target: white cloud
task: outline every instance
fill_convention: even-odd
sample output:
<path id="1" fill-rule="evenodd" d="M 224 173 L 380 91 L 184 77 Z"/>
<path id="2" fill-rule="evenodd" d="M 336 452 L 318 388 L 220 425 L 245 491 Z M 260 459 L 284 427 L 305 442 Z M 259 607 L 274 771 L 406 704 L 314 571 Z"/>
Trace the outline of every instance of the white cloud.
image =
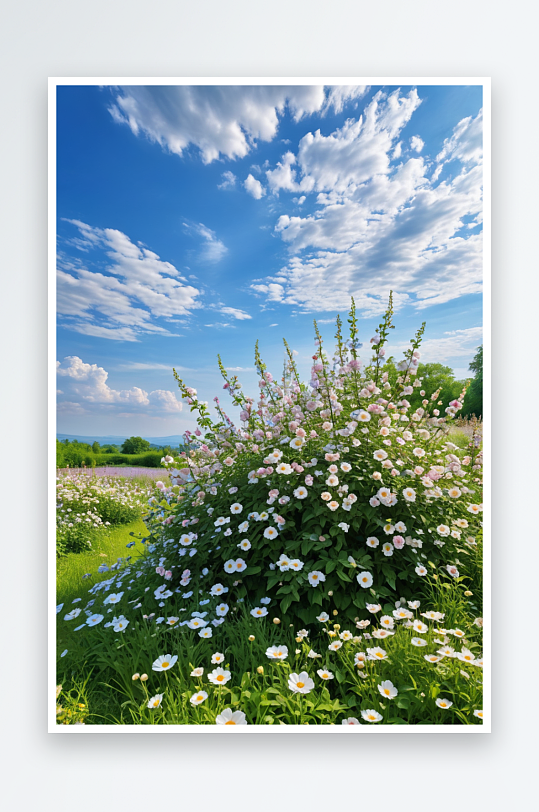
<path id="1" fill-rule="evenodd" d="M 445 139 L 442 150 L 436 158 L 437 162 L 446 161 L 457 159 L 465 164 L 477 164 L 481 162 L 483 151 L 483 140 L 482 135 L 483 115 L 481 110 L 475 118 L 469 117 L 462 119 L 454 130 L 453 135 L 449 138 Z"/>
<path id="2" fill-rule="evenodd" d="M 62 378 L 63 391 L 71 400 L 59 402 L 59 410 L 71 414 L 78 414 L 85 410 L 82 404 L 111 407 L 119 406 L 125 412 L 126 407 L 133 411 L 181 412 L 182 404 L 171 391 L 157 390 L 148 393 L 139 387 L 121 390 L 112 389 L 108 384 L 108 372 L 102 367 L 84 362 L 77 356 L 67 356 L 62 363 L 57 362 L 57 375 Z"/>
<path id="3" fill-rule="evenodd" d="M 278 323 L 275 323 L 268 326 L 273 327 L 279 326 Z"/>
<path id="4" fill-rule="evenodd" d="M 483 343 L 483 327 L 471 327 L 444 333 L 441 337 L 424 339 L 420 347 L 422 363 L 439 363 L 446 364 L 455 359 L 472 359 L 477 349 Z M 388 344 L 388 355 L 402 353 L 409 348 L 409 344 L 393 344 Z M 473 377 L 471 373 L 457 375 L 458 378 Z M 458 369 L 459 373 L 462 373 L 462 369 Z"/>
<path id="5" fill-rule="evenodd" d="M 109 110 L 116 123 L 127 124 L 135 135 L 144 135 L 172 153 L 180 156 L 192 145 L 200 151 L 203 162 L 207 164 L 222 156 L 233 159 L 245 157 L 258 141 L 271 141 L 277 133 L 279 118 L 287 107 L 296 121 L 321 109 L 327 101 L 323 86 L 272 87 L 268 86 L 159 86 L 143 87 L 132 86 L 120 88 Z"/>
<path id="6" fill-rule="evenodd" d="M 219 311 L 225 315 L 231 316 L 238 320 L 247 320 L 253 317 L 246 312 L 239 309 L 225 306 L 219 308 Z"/>
<path id="7" fill-rule="evenodd" d="M 322 112 L 326 112 L 332 107 L 335 113 L 340 113 L 348 102 L 360 99 L 368 90 L 368 86 L 351 86 L 342 85 L 330 87 Z"/>
<path id="8" fill-rule="evenodd" d="M 410 148 L 420 154 L 424 146 L 424 142 L 419 136 L 415 135 L 410 138 Z"/>
<path id="9" fill-rule="evenodd" d="M 267 193 L 259 180 L 255 179 L 253 175 L 249 174 L 245 180 L 243 185 L 248 193 L 252 195 L 256 199 L 260 199 Z"/>
<path id="10" fill-rule="evenodd" d="M 184 222 L 183 225 L 185 230 L 192 235 L 196 235 L 202 239 L 202 247 L 198 257 L 200 261 L 216 263 L 227 253 L 228 249 L 221 240 L 217 238 L 216 233 L 201 223 L 194 223 Z"/>
<path id="11" fill-rule="evenodd" d="M 291 258 L 277 273 L 268 278 L 254 280 L 251 289 L 255 295 L 297 306 L 304 311 L 335 310 L 348 307 L 352 294 L 363 315 L 377 315 L 385 310 L 389 289 L 393 289 L 396 308 L 408 303 L 421 308 L 482 290 L 482 235 L 472 232 L 462 218 L 472 219 L 472 227 L 480 222 L 482 202 L 482 171 L 480 163 L 474 163 L 478 138 L 472 122 L 456 124 L 453 138 L 447 140 L 447 154 L 461 155 L 467 162 L 447 180 L 437 183 L 438 175 L 428 178 L 429 158 L 417 155 L 395 164 L 401 153 L 400 133 L 422 101 L 414 89 L 402 97 L 398 89 L 389 95 L 378 92 L 357 121 L 349 119 L 344 126 L 325 136 L 319 132 L 306 134 L 300 141 L 297 155 L 288 151 L 274 169 L 266 173 L 271 190 L 317 192 L 317 210 L 307 216 L 280 215 L 274 230 L 289 247 Z M 416 135 L 415 148 L 421 146 Z"/>
<path id="12" fill-rule="evenodd" d="M 228 371 L 233 372 L 253 372 L 255 368 L 245 368 L 238 366 L 236 367 L 228 367 L 224 368 Z"/>
<path id="13" fill-rule="evenodd" d="M 218 184 L 217 188 L 222 189 L 232 188 L 235 186 L 237 178 L 231 171 L 225 171 L 222 175 L 222 180 L 221 184 Z"/>
<path id="14" fill-rule="evenodd" d="M 154 323 L 155 318 L 171 319 L 178 316 L 186 316 L 202 305 L 197 300 L 201 291 L 186 283 L 180 273 L 171 263 L 161 260 L 157 254 L 144 247 L 136 245 L 119 230 L 95 228 L 76 220 L 69 222 L 76 226 L 89 244 L 104 251 L 107 259 L 106 273 L 90 271 L 80 263 L 70 261 L 61 256 L 57 276 L 57 313 L 66 319 L 64 326 L 83 334 L 125 341 L 137 341 L 142 333 L 171 334 L 167 329 Z"/>

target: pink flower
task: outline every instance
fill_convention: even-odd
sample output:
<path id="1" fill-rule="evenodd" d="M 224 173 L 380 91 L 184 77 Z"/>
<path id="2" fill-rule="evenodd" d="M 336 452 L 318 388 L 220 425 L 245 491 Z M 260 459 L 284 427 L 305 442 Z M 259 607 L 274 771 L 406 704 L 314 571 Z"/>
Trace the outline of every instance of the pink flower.
<path id="1" fill-rule="evenodd" d="M 312 476 L 311 475 L 307 475 L 305 478 L 305 484 L 308 486 L 312 486 L 314 481 Z"/>
<path id="2" fill-rule="evenodd" d="M 392 541 L 395 548 L 399 550 L 403 548 L 405 544 L 405 540 L 402 536 L 398 535 L 394 536 Z"/>
<path id="3" fill-rule="evenodd" d="M 157 567 L 156 569 L 156 573 L 161 576 L 163 576 L 165 575 L 165 571 L 164 567 Z"/>
<path id="4" fill-rule="evenodd" d="M 172 571 L 169 570 L 164 573 L 164 576 L 166 580 L 170 580 L 172 577 Z"/>

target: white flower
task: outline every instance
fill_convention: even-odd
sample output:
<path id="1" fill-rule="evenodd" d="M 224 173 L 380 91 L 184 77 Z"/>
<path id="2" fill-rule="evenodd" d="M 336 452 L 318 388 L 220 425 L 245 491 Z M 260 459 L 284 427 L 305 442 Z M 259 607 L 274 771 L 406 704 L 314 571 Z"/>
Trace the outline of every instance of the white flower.
<path id="1" fill-rule="evenodd" d="M 331 487 L 335 487 L 339 484 L 339 480 L 337 476 L 333 474 L 331 474 L 326 481 L 326 484 Z"/>
<path id="2" fill-rule="evenodd" d="M 211 628 L 204 628 L 199 630 L 199 637 L 203 638 L 204 639 L 209 639 L 212 637 L 213 633 Z"/>
<path id="3" fill-rule="evenodd" d="M 323 680 L 329 680 L 334 678 L 334 677 L 333 673 L 325 669 L 319 669 L 318 668 L 317 673 Z"/>
<path id="4" fill-rule="evenodd" d="M 447 565 L 446 568 L 447 572 L 454 578 L 458 578 L 459 576 L 459 570 L 453 565 Z"/>
<path id="5" fill-rule="evenodd" d="M 72 609 L 69 613 L 64 616 L 64 621 L 69 621 L 74 619 L 78 617 L 82 610 L 79 608 L 74 608 L 76 609 Z"/>
<path id="6" fill-rule="evenodd" d="M 409 487 L 402 490 L 402 495 L 403 493 L 404 499 L 408 502 L 414 502 L 416 499 L 416 493 L 414 489 L 410 487 Z"/>
<path id="7" fill-rule="evenodd" d="M 292 473 L 292 469 L 290 465 L 286 463 L 280 463 L 275 469 L 277 473 L 285 475 L 289 475 Z"/>
<path id="8" fill-rule="evenodd" d="M 212 684 L 219 685 L 223 685 L 227 683 L 230 679 L 231 675 L 230 671 L 218 667 L 208 674 L 208 679 Z"/>
<path id="9" fill-rule="evenodd" d="M 196 667 L 190 674 L 190 676 L 197 677 L 198 677 L 202 676 L 204 672 L 204 668 L 202 667 Z"/>
<path id="10" fill-rule="evenodd" d="M 294 490 L 293 493 L 296 498 L 301 499 L 305 499 L 308 495 L 308 490 L 304 486 L 300 486 Z"/>
<path id="11" fill-rule="evenodd" d="M 183 546 L 187 546 L 192 543 L 193 540 L 191 535 L 187 534 L 183 534 L 180 538 L 180 542 Z"/>
<path id="12" fill-rule="evenodd" d="M 302 562 L 298 559 L 294 559 L 289 562 L 289 568 L 294 571 L 301 571 L 304 565 L 304 562 Z"/>
<path id="13" fill-rule="evenodd" d="M 348 532 L 350 527 L 350 525 L 345 523 L 346 522 L 340 522 L 337 526 L 345 532 Z"/>
<path id="14" fill-rule="evenodd" d="M 104 618 L 104 616 L 100 614 L 94 614 L 90 616 L 89 616 L 86 621 L 86 625 L 90 626 L 94 626 L 101 622 Z"/>
<path id="15" fill-rule="evenodd" d="M 276 659 L 283 660 L 287 657 L 288 653 L 288 648 L 285 646 L 272 646 L 267 648 L 266 652 L 266 656 L 270 659 Z"/>
<path id="16" fill-rule="evenodd" d="M 402 619 L 402 620 L 409 619 L 413 617 L 413 613 L 405 608 L 401 607 L 393 611 L 393 615 L 397 620 Z"/>
<path id="17" fill-rule="evenodd" d="M 311 586 L 317 587 L 320 583 L 325 581 L 325 576 L 322 572 L 318 571 L 314 571 L 308 574 L 308 580 Z"/>
<path id="18" fill-rule="evenodd" d="M 368 547 L 374 548 L 378 546 L 379 544 L 379 540 L 375 537 L 371 537 L 373 536 L 367 538 L 366 543 Z"/>
<path id="19" fill-rule="evenodd" d="M 255 618 L 267 616 L 268 612 L 267 608 L 265 607 L 256 607 L 250 611 L 250 614 Z"/>
<path id="20" fill-rule="evenodd" d="M 247 568 L 247 564 L 246 563 L 243 559 L 239 558 L 235 560 L 235 568 L 237 572 L 241 572 L 245 570 Z"/>
<path id="21" fill-rule="evenodd" d="M 314 681 L 309 676 L 307 672 L 302 671 L 300 674 L 294 673 L 290 674 L 288 681 L 288 688 L 295 693 L 305 694 L 310 692 L 314 686 Z"/>
<path id="22" fill-rule="evenodd" d="M 363 652 L 357 652 L 354 657 L 354 662 L 357 666 L 360 663 L 364 663 L 366 659 L 366 654 Z"/>
<path id="23" fill-rule="evenodd" d="M 382 548 L 383 554 L 387 557 L 392 556 L 393 554 L 394 549 L 393 545 L 389 542 L 387 542 L 383 544 Z"/>
<path id="24" fill-rule="evenodd" d="M 427 645 L 427 641 L 423 638 L 413 637 L 411 640 L 411 644 L 415 646 L 420 647 Z"/>
<path id="25" fill-rule="evenodd" d="M 204 691 L 199 691 L 190 697 L 190 700 L 191 704 L 195 705 L 199 705 L 200 704 L 208 698 L 208 694 Z"/>
<path id="26" fill-rule="evenodd" d="M 474 716 L 482 720 L 484 718 L 484 714 L 482 709 L 478 709 L 480 710 L 474 710 Z"/>
<path id="27" fill-rule="evenodd" d="M 271 599 L 269 597 L 265 597 L 260 599 L 260 603 L 265 605 L 269 605 L 271 603 Z"/>
<path id="28" fill-rule="evenodd" d="M 424 659 L 429 662 L 431 663 L 435 663 L 439 662 L 442 658 L 442 656 L 438 656 L 434 654 L 430 654 L 428 655 L 424 655 Z"/>
<path id="29" fill-rule="evenodd" d="M 457 653 L 456 656 L 459 660 L 470 663 L 474 665 L 475 657 L 472 652 L 467 649 L 468 648 L 463 648 L 462 651 Z"/>
<path id="30" fill-rule="evenodd" d="M 249 540 L 245 539 L 244 538 L 237 546 L 237 547 L 245 551 L 247 551 L 252 548 L 250 547 L 252 546 Z"/>
<path id="31" fill-rule="evenodd" d="M 56 608 L 56 614 L 58 614 L 62 609 L 64 605 L 62 602 L 61 604 L 57 605 Z"/>
<path id="32" fill-rule="evenodd" d="M 328 650 L 332 651 L 336 651 L 340 649 L 342 647 L 343 643 L 339 640 L 338 641 L 334 641 L 328 646 Z"/>
<path id="33" fill-rule="evenodd" d="M 346 473 L 347 472 L 349 472 L 352 468 L 352 467 L 349 463 L 345 462 L 342 462 L 340 466 L 342 471 Z"/>
<path id="34" fill-rule="evenodd" d="M 427 575 L 428 571 L 424 566 L 420 565 L 415 568 L 415 570 L 416 574 L 423 577 Z"/>
<path id="35" fill-rule="evenodd" d="M 361 710 L 361 715 L 364 720 L 370 722 L 377 722 L 381 721 L 383 717 L 379 713 L 373 709 Z"/>
<path id="36" fill-rule="evenodd" d="M 450 533 L 450 528 L 444 524 L 440 524 L 436 529 L 439 535 L 443 536 L 444 537 L 449 535 Z"/>
<path id="37" fill-rule="evenodd" d="M 366 606 L 367 610 L 374 614 L 381 610 L 381 605 L 379 604 L 366 604 Z"/>
<path id="38" fill-rule="evenodd" d="M 243 506 L 239 503 L 233 503 L 235 504 L 231 505 L 230 510 L 232 514 L 238 514 L 242 512 L 243 508 Z"/>
<path id="39" fill-rule="evenodd" d="M 243 725 L 247 724 L 245 713 L 239 710 L 233 712 L 231 708 L 223 709 L 223 712 L 217 716 L 215 722 L 219 725 Z"/>
<path id="40" fill-rule="evenodd" d="M 211 662 L 213 664 L 218 664 L 224 661 L 225 658 L 223 653 L 217 652 L 212 655 Z"/>
<path id="41" fill-rule="evenodd" d="M 162 655 L 155 660 L 152 665 L 152 670 L 157 671 L 164 671 L 168 670 L 174 666 L 178 659 L 177 655 L 166 654 Z"/>
<path id="42" fill-rule="evenodd" d="M 223 585 L 219 583 L 220 584 L 216 584 L 211 588 L 210 593 L 210 595 L 215 596 L 217 596 L 226 593 L 229 589 L 223 586 Z"/>
<path id="43" fill-rule="evenodd" d="M 147 708 L 153 709 L 154 708 L 160 707 L 163 698 L 163 694 L 159 694 L 150 698 L 147 704 Z"/>
<path id="44" fill-rule="evenodd" d="M 278 566 L 281 572 L 287 571 L 289 570 L 290 562 L 289 558 L 283 553 L 277 562 L 277 566 Z"/>
<path id="45" fill-rule="evenodd" d="M 230 559 L 225 562 L 224 566 L 224 570 L 229 573 L 237 572 L 236 571 L 236 562 L 234 559 Z"/>
<path id="46" fill-rule="evenodd" d="M 203 628 L 208 625 L 208 621 L 198 617 L 193 617 L 187 622 L 187 626 L 191 629 L 198 629 Z"/>
<path id="47" fill-rule="evenodd" d="M 114 604 L 120 601 L 120 600 L 124 593 L 120 591 L 120 593 L 108 595 L 103 602 L 104 605 L 110 604 Z"/>
<path id="48" fill-rule="evenodd" d="M 277 529 L 271 526 L 269 526 L 265 529 L 263 534 L 265 538 L 270 539 L 271 539 L 275 538 L 278 534 L 278 533 Z"/>
<path id="49" fill-rule="evenodd" d="M 244 521 L 239 525 L 238 530 L 240 533 L 244 533 L 248 531 L 249 525 L 248 521 Z"/>
<path id="50" fill-rule="evenodd" d="M 383 649 L 379 647 L 375 647 L 373 648 L 367 648 L 367 654 L 369 660 L 380 660 L 387 659 L 387 652 Z"/>
<path id="51" fill-rule="evenodd" d="M 419 620 L 417 618 L 413 623 L 413 627 L 414 631 L 424 634 L 428 632 L 428 626 Z"/>
<path id="52" fill-rule="evenodd" d="M 447 709 L 451 707 L 453 703 L 449 700 L 441 698 L 436 698 L 435 703 L 438 707 L 443 709 Z"/>
<path id="53" fill-rule="evenodd" d="M 396 688 L 390 680 L 386 680 L 377 685 L 380 694 L 385 698 L 392 699 L 397 696 L 398 692 Z"/>
<path id="54" fill-rule="evenodd" d="M 355 577 L 359 585 L 363 588 L 368 588 L 372 586 L 373 581 L 373 577 L 371 573 L 365 571 L 360 573 Z"/>
<path id="55" fill-rule="evenodd" d="M 468 511 L 474 515 L 478 515 L 482 510 L 482 506 L 474 504 L 470 504 L 467 509 Z"/>
<path id="56" fill-rule="evenodd" d="M 344 719 L 342 721 L 342 725 L 360 725 L 360 723 L 357 718 L 353 717 L 348 717 L 350 718 Z"/>
<path id="57" fill-rule="evenodd" d="M 383 615 L 385 616 L 381 616 L 379 621 L 381 625 L 385 628 L 390 629 L 390 630 L 394 628 L 394 620 L 391 616 L 387 615 Z"/>
<path id="58" fill-rule="evenodd" d="M 299 449 L 304 445 L 305 441 L 303 438 L 299 437 L 295 437 L 289 442 L 289 446 L 293 449 Z"/>
<path id="59" fill-rule="evenodd" d="M 329 616 L 326 612 L 322 612 L 316 619 L 321 622 L 326 622 L 329 620 Z"/>

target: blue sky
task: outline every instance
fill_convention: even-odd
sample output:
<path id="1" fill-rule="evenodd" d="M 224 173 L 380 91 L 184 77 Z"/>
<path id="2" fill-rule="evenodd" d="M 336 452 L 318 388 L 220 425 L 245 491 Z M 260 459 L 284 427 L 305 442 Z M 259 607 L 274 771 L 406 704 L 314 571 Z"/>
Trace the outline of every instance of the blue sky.
<path id="1" fill-rule="evenodd" d="M 247 391 L 256 392 L 252 353 L 256 339 L 270 371 L 281 374 L 284 336 L 295 351 L 306 381 L 313 348 L 312 319 L 316 319 L 330 349 L 336 313 L 345 314 L 352 294 L 356 298 L 366 359 L 369 342 L 392 288 L 397 309 L 391 349 L 398 355 L 422 321 L 427 321 L 422 360 L 446 363 L 462 378 L 481 341 L 482 309 L 482 88 L 474 86 L 121 87 L 63 86 L 57 88 L 58 340 L 58 431 L 66 433 L 164 436 L 194 428 L 192 415 L 180 402 L 172 367 L 210 403 L 217 394 L 228 405 L 215 359 L 218 352 L 227 368 L 235 368 Z"/>

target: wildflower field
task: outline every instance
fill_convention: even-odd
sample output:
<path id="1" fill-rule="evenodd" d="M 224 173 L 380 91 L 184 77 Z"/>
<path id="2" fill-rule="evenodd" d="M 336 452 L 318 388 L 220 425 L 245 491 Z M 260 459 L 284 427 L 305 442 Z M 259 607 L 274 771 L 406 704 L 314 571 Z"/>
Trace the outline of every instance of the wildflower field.
<path id="1" fill-rule="evenodd" d="M 103 562 L 81 582 L 79 595 L 57 604 L 57 720 L 59 724 L 112 725 L 481 725 L 483 720 L 482 597 L 482 450 L 480 425 L 475 421 L 466 436 L 452 428 L 465 394 L 448 404 L 439 402 L 439 391 L 426 398 L 417 371 L 423 327 L 416 334 L 393 376 L 385 367 L 386 347 L 392 326 L 392 302 L 371 341 L 370 360 L 361 363 L 355 308 L 352 302 L 346 339 L 338 317 L 335 354 L 326 354 L 316 325 L 310 382 L 302 382 L 286 342 L 287 362 L 283 378 L 276 382 L 255 350 L 260 393 L 254 398 L 245 395 L 237 378 L 229 375 L 219 359 L 224 385 L 241 417 L 237 428 L 215 397 L 216 422 L 206 404 L 175 374 L 183 397 L 197 417 L 198 429 L 185 435 L 186 450 L 177 458 L 165 457 L 163 481 L 140 484 L 105 476 L 99 480 L 61 475 L 58 482 L 59 552 L 82 550 L 106 522 L 131 527 L 143 507 L 143 527 L 122 539 L 127 551 L 115 563 Z M 407 399 L 418 392 L 423 399 L 416 409 Z"/>

